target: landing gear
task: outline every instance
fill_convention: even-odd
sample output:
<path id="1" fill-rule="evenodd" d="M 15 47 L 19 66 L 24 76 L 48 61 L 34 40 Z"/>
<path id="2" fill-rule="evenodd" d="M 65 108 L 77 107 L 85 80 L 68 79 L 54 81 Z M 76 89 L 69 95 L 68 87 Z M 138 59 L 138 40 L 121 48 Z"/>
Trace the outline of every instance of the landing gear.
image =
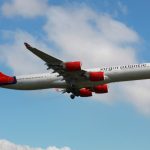
<path id="1" fill-rule="evenodd" d="M 71 94 L 70 97 L 72 99 L 76 98 L 75 97 L 75 95 Z"/>

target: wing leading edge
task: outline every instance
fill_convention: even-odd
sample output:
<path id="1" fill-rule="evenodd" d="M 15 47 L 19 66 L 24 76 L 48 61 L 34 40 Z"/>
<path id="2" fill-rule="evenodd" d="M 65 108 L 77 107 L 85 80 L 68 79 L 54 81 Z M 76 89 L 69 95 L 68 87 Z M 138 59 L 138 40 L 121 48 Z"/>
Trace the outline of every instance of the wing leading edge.
<path id="1" fill-rule="evenodd" d="M 82 75 L 86 73 L 87 72 L 83 70 L 75 71 L 67 71 L 64 67 L 65 62 L 56 58 L 45 53 L 41 51 L 36 48 L 33 47 L 27 43 L 24 43 L 27 49 L 33 53 L 44 61 L 48 67 L 48 69 L 50 69 L 55 70 L 53 71 L 59 73 L 60 76 L 63 76 L 64 80 L 67 80 L 65 81 L 69 84 L 67 85 L 71 84 L 70 85 L 74 83 L 74 82 L 81 81 L 85 80 L 85 77 Z"/>
<path id="2" fill-rule="evenodd" d="M 60 64 L 64 62 L 62 61 L 47 54 L 33 47 L 30 47 L 32 46 L 27 43 L 24 43 L 27 49 L 29 50 L 44 61 L 48 64 L 55 65 L 60 65 Z"/>

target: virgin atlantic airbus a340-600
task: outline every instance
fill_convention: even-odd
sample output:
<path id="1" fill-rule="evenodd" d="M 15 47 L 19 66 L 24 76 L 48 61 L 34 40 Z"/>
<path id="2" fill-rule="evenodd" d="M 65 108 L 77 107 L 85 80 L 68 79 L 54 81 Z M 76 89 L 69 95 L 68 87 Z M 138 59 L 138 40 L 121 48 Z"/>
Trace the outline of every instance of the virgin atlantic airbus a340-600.
<path id="1" fill-rule="evenodd" d="M 107 93 L 108 93 L 108 84 L 114 82 L 118 82 L 135 80 L 150 79 L 150 63 L 136 64 L 118 66 L 110 67 L 105 67 L 97 69 L 82 69 L 81 66 L 81 62 L 79 61 L 69 62 L 65 62 L 59 59 L 49 55 L 33 47 L 26 43 L 24 43 L 27 49 L 33 53 L 44 61 L 48 67 L 47 69 L 52 69 L 53 71 L 54 72 L 46 73 L 29 75 L 17 76 L 8 76 L 2 73 L 0 73 L 0 87 L 18 90 L 34 90 L 54 88 L 62 89 L 63 94 L 64 93 L 71 93 L 70 96 L 73 100 L 76 96 L 85 97 L 91 97 L 93 92 L 98 94 Z"/>

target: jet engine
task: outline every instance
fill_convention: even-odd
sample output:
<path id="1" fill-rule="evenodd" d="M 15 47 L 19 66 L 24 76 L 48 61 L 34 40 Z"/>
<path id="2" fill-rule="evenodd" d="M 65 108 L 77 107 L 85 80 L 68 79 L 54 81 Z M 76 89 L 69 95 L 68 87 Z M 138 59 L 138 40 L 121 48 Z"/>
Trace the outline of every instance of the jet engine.
<path id="1" fill-rule="evenodd" d="M 93 82 L 99 81 L 103 81 L 104 79 L 104 72 L 90 72 L 89 71 L 88 76 L 90 80 L 91 81 L 95 81 Z"/>
<path id="2" fill-rule="evenodd" d="M 93 88 L 93 91 L 96 93 L 102 94 L 103 93 L 108 93 L 108 85 L 106 84 L 102 85 L 99 85 Z"/>
<path id="3" fill-rule="evenodd" d="M 77 62 L 66 62 L 63 64 L 63 68 L 70 72 L 76 71 L 80 71 L 81 69 L 81 62 L 79 61 L 75 61 Z"/>
<path id="4" fill-rule="evenodd" d="M 89 89 L 83 88 L 79 90 L 79 96 L 84 97 L 88 97 L 92 96 L 92 93 Z"/>

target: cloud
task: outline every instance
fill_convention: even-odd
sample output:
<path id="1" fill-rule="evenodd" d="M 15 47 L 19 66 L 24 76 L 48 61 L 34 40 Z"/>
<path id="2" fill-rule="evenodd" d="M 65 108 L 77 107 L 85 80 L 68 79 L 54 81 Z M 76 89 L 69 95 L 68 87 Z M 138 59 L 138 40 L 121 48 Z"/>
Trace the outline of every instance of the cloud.
<path id="1" fill-rule="evenodd" d="M 150 113 L 150 95 L 149 91 L 150 87 L 150 82 L 149 80 L 145 80 L 141 81 L 142 80 L 138 81 L 132 81 L 132 84 L 131 82 L 125 83 L 124 83 L 120 86 L 123 90 L 123 92 L 122 92 L 124 96 L 125 98 L 126 96 L 126 102 L 130 103 L 137 108 L 139 112 L 141 112 L 146 115 L 149 115 Z"/>
<path id="2" fill-rule="evenodd" d="M 35 38 L 31 35 L 29 33 L 22 31 L 18 30 L 15 32 L 11 31 L 13 32 L 4 31 L 2 35 L 5 37 L 5 40 L 12 40 L 11 44 L 10 42 L 0 45 L 1 53 L 1 57 L 2 57 L 1 61 L 6 65 L 12 69 L 12 70 L 15 74 L 19 74 L 36 73 L 41 72 L 46 70 L 46 66 L 44 66 L 41 60 L 36 57 L 30 52 L 25 48 L 24 43 L 25 41 L 29 41 L 34 45 L 38 45 L 36 46 L 41 47 L 44 49 L 48 49 L 45 45 L 40 42 Z"/>
<path id="3" fill-rule="evenodd" d="M 126 63 L 131 63 L 136 62 L 136 54 L 133 45 L 134 44 L 139 42 L 139 37 L 137 33 L 128 27 L 124 24 L 112 18 L 111 16 L 99 13 L 96 12 L 87 7 L 72 9 L 68 9 L 60 7 L 54 7 L 48 10 L 47 16 L 48 20 L 44 28 L 46 33 L 48 36 L 49 40 L 55 43 L 61 49 L 62 55 L 69 59 L 70 58 L 83 60 L 85 65 L 86 64 L 89 66 L 95 66 L 98 64 L 102 66 L 110 65 L 114 65 Z"/>
<path id="4" fill-rule="evenodd" d="M 48 7 L 47 8 L 48 4 L 47 6 L 47 0 L 24 0 L 26 1 L 18 0 L 11 0 L 9 1 L 4 3 L 1 8 L 2 9 L 2 13 L 6 16 L 8 17 L 12 17 L 18 15 L 20 16 L 32 18 L 33 17 L 40 16 L 44 14 Z"/>
<path id="5" fill-rule="evenodd" d="M 17 145 L 13 143 L 6 140 L 0 140 L 0 150 L 72 150 L 68 147 L 58 148 L 54 146 L 53 147 L 49 147 L 45 149 L 41 148 L 33 148 L 29 146 L 23 145 Z"/>
<path id="6" fill-rule="evenodd" d="M 0 49 L 2 49 L 3 59 L 6 63 L 13 71 L 13 72 L 18 74 L 40 72 L 45 72 L 45 67 L 41 61 L 32 54 L 25 50 L 23 43 L 25 41 L 29 41 L 32 45 L 41 49 L 42 50 L 47 50 L 48 53 L 63 60 L 69 61 L 78 60 L 82 60 L 83 68 L 92 67 L 100 67 L 118 65 L 134 63 L 138 63 L 139 61 L 137 57 L 137 49 L 134 47 L 141 42 L 141 39 L 137 32 L 125 24 L 113 18 L 111 15 L 97 12 L 86 6 L 80 7 L 49 6 L 44 16 L 46 20 L 45 24 L 42 29 L 45 33 L 44 37 L 47 39 L 46 43 L 44 38 L 35 38 L 33 35 L 21 30 L 14 31 L 10 33 L 4 31 L 5 38 L 12 38 L 13 42 L 0 45 Z M 123 83 L 110 84 L 109 94 L 103 95 L 97 95 L 92 98 L 107 103 L 111 103 L 116 100 L 120 100 L 125 99 L 125 102 L 131 103 L 135 107 L 141 112 L 146 114 L 150 114 L 150 101 L 149 99 L 150 95 L 148 90 L 150 87 L 149 81 L 139 81 Z M 47 42 L 52 43 L 53 47 L 53 50 L 47 46 Z M 39 14 L 37 13 L 35 16 Z"/>
<path id="7" fill-rule="evenodd" d="M 139 63 L 137 56 L 137 50 L 134 46 L 135 44 L 139 44 L 141 39 L 137 32 L 123 23 L 113 18 L 109 14 L 98 13 L 87 7 L 75 9 L 68 9 L 61 7 L 52 7 L 48 12 L 47 16 L 48 20 L 44 28 L 45 31 L 48 35 L 49 41 L 55 43 L 59 47 L 63 56 L 68 60 L 82 60 L 84 67 L 97 67 L 118 65 L 135 63 Z M 103 95 L 97 95 L 92 98 L 103 102 L 110 103 L 114 102 L 116 100 L 120 100 L 125 99 L 126 102 L 130 103 L 134 106 L 141 112 L 145 114 L 150 114 L 150 101 L 149 99 L 150 95 L 148 91 L 150 87 L 150 83 L 147 79 L 146 81 L 140 81 L 112 84 L 110 84 L 109 89 L 109 94 Z"/>

